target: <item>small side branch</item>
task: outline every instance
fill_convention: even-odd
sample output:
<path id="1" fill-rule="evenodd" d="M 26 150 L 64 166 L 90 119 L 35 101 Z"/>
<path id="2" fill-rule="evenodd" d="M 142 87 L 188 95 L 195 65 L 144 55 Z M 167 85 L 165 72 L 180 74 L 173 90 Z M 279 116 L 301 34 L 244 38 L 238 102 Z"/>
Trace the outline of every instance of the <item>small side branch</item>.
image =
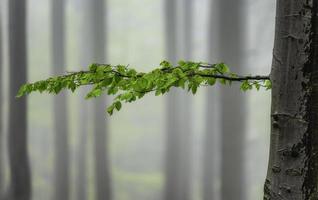
<path id="1" fill-rule="evenodd" d="M 270 76 L 251 75 L 243 76 L 231 72 L 225 63 L 210 64 L 199 62 L 179 61 L 178 65 L 174 66 L 166 61 L 162 61 L 159 67 L 149 72 L 138 72 L 134 69 L 124 65 L 96 64 L 91 64 L 88 71 L 69 72 L 66 74 L 40 81 L 23 85 L 16 96 L 20 97 L 35 91 L 57 94 L 63 89 L 67 89 L 74 91 L 81 86 L 92 85 L 93 87 L 85 98 L 94 98 L 99 96 L 104 92 L 110 95 L 116 95 L 115 100 L 112 105 L 108 107 L 107 112 L 112 115 L 114 109 L 119 110 L 121 109 L 122 102 L 132 102 L 143 97 L 146 94 L 154 92 L 156 96 L 165 94 L 173 87 L 184 89 L 191 91 L 194 95 L 200 86 L 212 86 L 217 82 L 225 85 L 229 85 L 233 82 L 241 82 L 241 90 L 245 91 L 255 88 L 258 90 L 262 87 L 266 89 L 271 89 Z"/>

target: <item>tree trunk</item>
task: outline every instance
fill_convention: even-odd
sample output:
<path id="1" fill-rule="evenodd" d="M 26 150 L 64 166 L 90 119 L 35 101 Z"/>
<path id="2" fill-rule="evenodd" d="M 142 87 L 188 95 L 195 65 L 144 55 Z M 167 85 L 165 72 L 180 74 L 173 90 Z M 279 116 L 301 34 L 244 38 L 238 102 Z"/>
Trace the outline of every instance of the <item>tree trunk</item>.
<path id="1" fill-rule="evenodd" d="M 84 110 L 80 113 L 80 118 L 79 120 L 81 124 L 79 126 L 80 130 L 79 131 L 79 140 L 77 158 L 77 167 L 76 190 L 76 194 L 77 200 L 86 200 L 87 198 L 87 185 L 88 187 L 87 180 L 87 129 L 87 124 L 88 116 L 86 116 L 87 112 L 85 113 L 85 115 L 83 111 L 88 111 L 88 105 L 84 103 L 83 105 L 82 103 L 81 109 Z"/>
<path id="2" fill-rule="evenodd" d="M 89 114 L 89 106 L 88 102 L 83 99 L 88 91 L 88 88 L 84 88 L 80 90 L 79 107 L 80 105 L 79 116 L 79 140 L 77 156 L 77 168 L 76 195 L 78 200 L 84 200 L 88 199 L 88 161 L 87 157 L 88 153 L 88 148 L 89 122 L 88 124 L 90 118 Z M 90 6 L 90 1 L 86 0 L 79 1 L 80 12 L 80 26 L 79 30 L 80 34 L 79 40 L 80 53 L 80 57 L 79 61 L 81 66 L 88 66 L 92 61 L 91 50 L 91 43 L 87 41 L 91 37 L 89 23 L 91 23 L 88 12 L 88 6 Z"/>
<path id="3" fill-rule="evenodd" d="M 245 136 L 244 131 L 245 123 L 244 116 L 246 112 L 245 105 L 244 95 L 239 89 L 236 84 L 231 87 L 222 87 L 220 92 L 221 102 L 221 135 L 222 139 L 221 178 L 221 198 L 228 200 L 232 199 L 239 200 L 246 200 L 245 194 L 244 163 L 244 146 Z M 244 58 L 243 47 L 245 38 L 244 27 L 245 21 L 244 17 L 245 15 L 244 8 L 245 4 L 243 0 L 219 0 L 218 2 L 220 26 L 218 26 L 219 34 L 219 59 L 224 62 L 233 67 L 233 71 L 242 75 L 243 59 Z"/>
<path id="4" fill-rule="evenodd" d="M 68 200 L 69 198 L 69 156 L 68 133 L 68 124 L 66 98 L 66 93 L 62 92 L 62 93 L 55 97 L 54 98 L 54 119 L 55 135 L 54 133 L 55 141 L 55 179 L 54 188 L 55 190 L 53 199 Z M 51 21 L 52 19 L 52 71 L 54 75 L 62 74 L 66 72 L 65 65 L 65 54 L 64 47 L 65 36 L 64 25 L 65 19 L 64 0 L 53 0 L 52 3 L 52 10 L 51 12 L 52 16 Z"/>
<path id="5" fill-rule="evenodd" d="M 193 146 L 192 141 L 193 141 L 191 128 L 192 128 L 191 118 L 192 114 L 192 103 L 191 98 L 193 95 L 185 91 L 178 91 L 178 112 L 178 118 L 182 120 L 182 124 L 177 125 L 180 133 L 178 140 L 180 141 L 179 157 L 180 159 L 179 163 L 178 170 L 180 174 L 180 200 L 187 200 L 192 199 L 192 176 Z M 193 0 L 183 0 L 181 7 L 183 8 L 181 13 L 182 19 L 178 24 L 181 24 L 181 27 L 177 30 L 184 30 L 177 35 L 182 38 L 181 42 L 179 39 L 178 49 L 180 52 L 180 57 L 186 60 L 191 60 L 192 54 L 192 29 L 193 31 L 192 20 L 193 14 L 192 10 L 192 6 Z"/>
<path id="6" fill-rule="evenodd" d="M 182 121 L 178 121 L 177 110 L 177 95 L 176 91 L 171 91 L 167 96 L 167 122 L 166 142 L 165 165 L 165 174 L 164 197 L 165 200 L 179 200 L 180 188 L 179 180 L 180 180 L 179 168 L 180 158 L 178 153 L 180 146 L 180 132 L 177 127 Z M 165 21 L 166 43 L 167 60 L 176 64 L 177 60 L 177 34 L 176 30 L 177 20 L 176 10 L 177 6 L 176 4 L 176 0 L 165 0 L 165 5 L 164 9 L 165 13 Z"/>
<path id="7" fill-rule="evenodd" d="M 26 38 L 26 1 L 10 0 L 9 3 L 9 57 L 10 67 L 9 71 L 10 75 L 10 87 L 9 120 L 9 133 L 8 138 L 9 154 L 10 182 L 9 200 L 27 200 L 31 199 L 31 188 L 30 171 L 27 146 L 27 124 L 26 101 L 26 97 L 23 97 L 17 100 L 15 97 L 20 86 L 27 81 Z"/>
<path id="8" fill-rule="evenodd" d="M 4 165 L 3 148 L 4 135 L 3 122 L 3 107 L 4 103 L 3 94 L 3 83 L 4 85 L 3 78 L 3 57 L 2 50 L 3 46 L 2 39 L 2 8 L 3 2 L 0 2 L 0 199 L 3 190 L 4 182 L 4 171 L 3 163 Z"/>
<path id="9" fill-rule="evenodd" d="M 220 126 L 218 113 L 220 113 L 219 103 L 219 88 L 208 87 L 207 90 L 206 104 L 205 108 L 206 118 L 206 122 L 204 139 L 203 148 L 203 175 L 202 190 L 203 200 L 219 200 L 220 198 L 219 186 L 220 178 L 220 170 L 219 166 L 221 154 L 220 149 L 221 146 L 220 141 Z M 215 32 L 215 27 L 219 27 L 221 22 L 218 14 L 219 10 L 217 6 L 216 1 L 212 1 L 210 5 L 209 17 L 208 26 L 209 24 L 208 34 L 208 61 L 213 64 L 217 58 L 218 48 L 218 35 L 216 30 Z"/>
<path id="10" fill-rule="evenodd" d="M 298 0 L 277 1 L 276 29 L 271 78 L 273 86 L 272 91 L 271 126 L 271 135 L 270 156 L 267 177 L 264 189 L 264 199 L 269 200 L 280 200 L 284 199 L 293 200 L 313 200 L 318 199 L 318 194 L 317 190 L 318 184 L 318 109 L 318 72 L 318 28 L 318 1 Z"/>
<path id="11" fill-rule="evenodd" d="M 94 137 L 94 146 L 95 154 L 94 152 L 95 162 L 95 177 L 96 199 L 99 200 L 111 200 L 111 184 L 109 156 L 108 139 L 108 133 L 106 129 L 107 119 L 105 115 L 106 104 L 104 98 L 98 98 L 93 101 L 94 105 L 94 129 L 95 129 L 93 137 Z M 92 47 L 93 53 L 92 57 L 94 62 L 101 63 L 105 63 L 105 40 L 107 37 L 105 30 L 105 18 L 106 16 L 105 11 L 104 0 L 92 0 L 92 6 L 90 11 L 91 15 L 91 22 L 92 28 L 90 29 L 92 33 L 90 34 L 93 36 Z"/>

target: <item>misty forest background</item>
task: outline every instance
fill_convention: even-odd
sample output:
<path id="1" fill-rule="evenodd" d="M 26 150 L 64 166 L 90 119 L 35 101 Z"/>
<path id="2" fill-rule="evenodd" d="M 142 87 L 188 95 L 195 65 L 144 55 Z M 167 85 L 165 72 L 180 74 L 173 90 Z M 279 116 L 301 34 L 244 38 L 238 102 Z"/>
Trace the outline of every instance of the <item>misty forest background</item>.
<path id="1" fill-rule="evenodd" d="M 106 105 L 111 101 L 111 96 L 88 101 L 83 100 L 87 87 L 73 94 L 68 93 L 55 97 L 47 95 L 34 94 L 28 97 L 27 106 L 27 123 L 28 145 L 32 182 L 32 200 L 59 199 L 95 199 L 99 196 L 108 195 L 107 199 L 122 200 L 201 200 L 232 200 L 229 193 L 236 197 L 235 200 L 249 200 L 262 199 L 263 186 L 268 160 L 270 97 L 270 91 L 254 91 L 242 93 L 234 83 L 232 88 L 217 87 L 200 89 L 195 97 L 184 92 L 174 91 L 163 97 L 155 97 L 151 95 L 133 104 L 125 104 L 123 110 L 110 117 L 105 112 Z M 212 63 L 223 61 L 231 67 L 232 71 L 244 74 L 268 74 L 270 70 L 274 34 L 275 0 L 106 0 L 26 0 L 26 23 L 27 31 L 25 37 L 27 44 L 27 73 L 28 81 L 43 79 L 53 75 L 84 69 L 92 62 L 119 64 L 126 64 L 139 70 L 149 71 L 165 59 L 175 62 L 180 59 L 199 61 L 206 61 Z M 9 47 L 9 19 L 8 0 L 0 0 L 0 41 L 1 55 L 0 72 L 1 79 L 0 120 L 0 191 L 4 191 L 9 185 L 8 146 L 7 140 L 9 133 L 9 93 L 10 89 L 9 78 L 10 59 Z"/>

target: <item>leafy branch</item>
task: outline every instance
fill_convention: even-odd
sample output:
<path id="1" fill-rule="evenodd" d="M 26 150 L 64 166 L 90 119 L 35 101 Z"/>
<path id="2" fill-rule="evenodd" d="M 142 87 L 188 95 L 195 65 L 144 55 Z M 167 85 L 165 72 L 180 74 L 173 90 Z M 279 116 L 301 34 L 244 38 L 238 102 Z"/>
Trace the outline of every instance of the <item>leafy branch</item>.
<path id="1" fill-rule="evenodd" d="M 122 106 L 122 102 L 132 102 L 143 97 L 146 93 L 154 92 L 156 96 L 165 94 L 173 87 L 185 89 L 195 94 L 200 86 L 213 86 L 217 81 L 224 85 L 230 85 L 234 81 L 242 83 L 240 87 L 242 91 L 264 88 L 267 90 L 271 88 L 271 84 L 269 76 L 240 76 L 230 71 L 227 65 L 223 63 L 211 64 L 202 63 L 202 62 L 179 61 L 176 67 L 167 61 L 163 61 L 158 68 L 147 73 L 139 72 L 127 66 L 119 65 L 114 66 L 109 64 L 91 64 L 88 71 L 70 72 L 64 75 L 53 77 L 32 83 L 23 84 L 18 92 L 17 97 L 23 96 L 35 91 L 57 94 L 63 89 L 68 89 L 74 92 L 79 86 L 91 85 L 93 86 L 86 96 L 86 99 L 98 97 L 105 91 L 109 95 L 116 95 L 112 104 L 107 108 L 107 112 L 112 115 L 115 109 L 119 111 Z"/>

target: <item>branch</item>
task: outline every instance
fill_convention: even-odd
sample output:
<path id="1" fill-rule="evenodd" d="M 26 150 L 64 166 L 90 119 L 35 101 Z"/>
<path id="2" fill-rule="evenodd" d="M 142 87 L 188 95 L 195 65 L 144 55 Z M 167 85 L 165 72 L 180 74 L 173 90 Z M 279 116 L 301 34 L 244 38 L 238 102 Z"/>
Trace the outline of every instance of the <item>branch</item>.
<path id="1" fill-rule="evenodd" d="M 104 92 L 110 95 L 117 95 L 113 104 L 107 108 L 109 115 L 113 113 L 114 109 L 119 110 L 121 109 L 122 102 L 132 102 L 143 97 L 146 93 L 155 92 L 155 95 L 162 95 L 169 91 L 171 87 L 186 89 L 195 94 L 199 86 L 213 86 L 217 81 L 222 84 L 229 85 L 233 82 L 241 82 L 241 90 L 245 91 L 254 88 L 258 90 L 262 87 L 269 90 L 271 87 L 270 76 L 241 76 L 231 72 L 225 63 L 209 64 L 198 62 L 191 62 L 179 61 L 178 65 L 174 66 L 167 61 L 163 61 L 158 68 L 147 73 L 139 72 L 127 66 L 121 65 L 113 66 L 109 64 L 91 64 L 88 71 L 69 72 L 63 75 L 36 82 L 23 85 L 20 89 L 17 96 L 20 97 L 35 91 L 52 93 L 57 94 L 63 89 L 68 89 L 73 92 L 80 86 L 92 85 L 93 87 L 86 97 L 87 98 L 98 97 Z"/>

